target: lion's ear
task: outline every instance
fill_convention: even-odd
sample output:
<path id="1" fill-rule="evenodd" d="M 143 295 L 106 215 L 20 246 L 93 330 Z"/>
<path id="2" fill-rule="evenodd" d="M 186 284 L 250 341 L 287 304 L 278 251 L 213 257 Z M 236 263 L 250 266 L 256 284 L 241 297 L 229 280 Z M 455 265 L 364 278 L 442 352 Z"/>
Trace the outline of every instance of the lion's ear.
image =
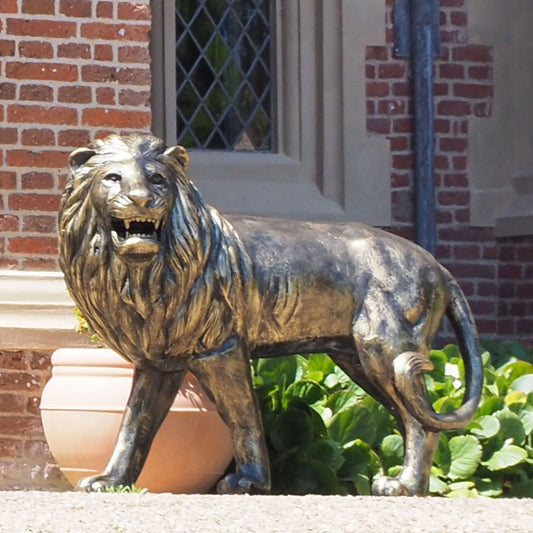
<path id="1" fill-rule="evenodd" d="M 82 166 L 96 153 L 92 148 L 83 147 L 75 150 L 70 154 L 68 159 L 69 165 L 72 171 L 74 171 L 78 169 Z"/>
<path id="2" fill-rule="evenodd" d="M 177 146 L 169 147 L 163 154 L 174 157 L 187 172 L 189 167 L 190 159 L 189 155 L 186 149 L 182 146 Z"/>

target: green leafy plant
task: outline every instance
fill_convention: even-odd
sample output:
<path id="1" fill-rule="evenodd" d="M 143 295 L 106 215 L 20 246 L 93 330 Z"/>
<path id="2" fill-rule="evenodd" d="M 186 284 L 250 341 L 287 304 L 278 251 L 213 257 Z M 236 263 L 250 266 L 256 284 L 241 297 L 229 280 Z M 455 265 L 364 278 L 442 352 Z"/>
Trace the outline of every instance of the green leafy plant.
<path id="1" fill-rule="evenodd" d="M 110 487 L 108 487 L 102 491 L 108 493 L 132 493 L 145 494 L 148 492 L 147 489 L 138 487 L 134 484 L 129 485 L 121 485 Z"/>
<path id="2" fill-rule="evenodd" d="M 297 356 L 274 359 L 261 359 L 253 362 L 254 382 L 261 407 L 272 469 L 273 492 L 277 493 L 368 494 L 375 476 L 398 474 L 403 460 L 403 439 L 394 418 L 377 402 L 356 385 L 325 354 L 316 354 L 309 357 Z M 520 345 L 507 343 L 503 346 L 493 345 L 498 349 L 495 367 L 488 352 L 483 353 L 485 382 L 480 409 L 471 424 L 463 430 L 441 435 L 432 470 L 430 492 L 435 495 L 458 496 L 533 496 L 533 364 L 518 357 L 529 352 Z M 454 411 L 461 404 L 464 391 L 464 366 L 458 348 L 452 344 L 441 350 L 432 350 L 431 356 L 435 369 L 427 375 L 427 387 L 435 408 L 439 412 Z"/>

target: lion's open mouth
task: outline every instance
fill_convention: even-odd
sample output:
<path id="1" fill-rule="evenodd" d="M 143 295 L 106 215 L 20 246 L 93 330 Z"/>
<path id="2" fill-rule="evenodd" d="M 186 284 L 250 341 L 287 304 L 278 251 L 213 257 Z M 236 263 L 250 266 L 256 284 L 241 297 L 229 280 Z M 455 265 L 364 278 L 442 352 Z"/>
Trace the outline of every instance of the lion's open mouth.
<path id="1" fill-rule="evenodd" d="M 152 254 L 158 252 L 161 236 L 161 221 L 155 219 L 140 217 L 124 219 L 112 217 L 111 222 L 112 236 L 114 241 L 121 253 L 136 254 Z"/>

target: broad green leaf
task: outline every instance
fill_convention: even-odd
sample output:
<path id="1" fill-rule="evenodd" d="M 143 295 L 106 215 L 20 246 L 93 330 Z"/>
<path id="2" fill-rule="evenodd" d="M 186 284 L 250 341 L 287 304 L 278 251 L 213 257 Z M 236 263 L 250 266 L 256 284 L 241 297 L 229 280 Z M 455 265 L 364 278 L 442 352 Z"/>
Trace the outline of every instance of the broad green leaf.
<path id="1" fill-rule="evenodd" d="M 313 354 L 309 356 L 307 366 L 307 370 L 309 373 L 316 372 L 320 372 L 324 376 L 325 376 L 333 372 L 335 367 L 335 364 L 329 356 L 325 354 Z"/>
<path id="2" fill-rule="evenodd" d="M 529 373 L 521 376 L 516 379 L 511 383 L 510 388 L 515 391 L 520 391 L 526 394 L 530 394 L 533 390 L 533 373 Z"/>
<path id="3" fill-rule="evenodd" d="M 533 366 L 531 363 L 524 361 L 520 360 L 508 364 L 504 366 L 501 370 L 502 375 L 504 375 L 507 379 L 508 384 L 512 384 L 515 380 L 522 376 L 527 375 L 533 374 Z"/>
<path id="4" fill-rule="evenodd" d="M 429 485 L 429 492 L 432 494 L 437 494 L 442 495 L 449 491 L 448 484 L 443 481 L 435 476 L 431 475 Z"/>
<path id="5" fill-rule="evenodd" d="M 310 416 L 304 410 L 294 407 L 289 407 L 287 410 L 279 414 L 273 421 L 271 425 L 269 436 L 273 446 L 278 452 L 288 450 L 304 444 L 308 444 L 312 442 L 313 438 L 313 428 Z"/>
<path id="6" fill-rule="evenodd" d="M 450 468 L 451 462 L 451 457 L 449 445 L 449 440 L 446 434 L 441 434 L 436 452 L 434 458 L 434 464 L 438 465 L 443 474 L 448 474 Z"/>
<path id="7" fill-rule="evenodd" d="M 504 399 L 506 405 L 511 408 L 516 409 L 520 409 L 520 407 L 526 405 L 528 400 L 527 394 L 521 391 L 517 390 L 509 390 Z"/>
<path id="8" fill-rule="evenodd" d="M 481 496 L 490 497 L 500 496 L 503 491 L 503 486 L 501 481 L 488 478 L 484 478 L 482 479 L 476 479 L 475 484 L 478 491 Z"/>
<path id="9" fill-rule="evenodd" d="M 491 415 L 500 410 L 504 407 L 504 403 L 502 399 L 496 396 L 492 396 L 485 400 L 481 405 L 478 410 L 477 415 L 478 417 L 486 415 Z"/>
<path id="10" fill-rule="evenodd" d="M 498 435 L 499 440 L 503 443 L 509 439 L 513 440 L 514 444 L 519 445 L 523 444 L 525 439 L 525 434 L 524 427 L 519 417 L 514 413 L 505 409 L 493 414 L 498 420 L 500 424 L 500 431 Z"/>
<path id="11" fill-rule="evenodd" d="M 525 479 L 518 482 L 513 483 L 511 487 L 509 492 L 509 496 L 519 498 L 533 498 L 533 479 Z"/>
<path id="12" fill-rule="evenodd" d="M 321 439 L 312 443 L 307 449 L 310 457 L 321 461 L 329 465 L 334 471 L 338 470 L 345 461 L 342 448 L 338 443 L 328 439 Z"/>
<path id="13" fill-rule="evenodd" d="M 326 401 L 326 393 L 323 388 L 314 381 L 306 379 L 301 379 L 288 386 L 283 397 L 283 402 L 285 407 L 291 399 L 297 398 L 302 400 L 311 405 L 315 403 Z"/>
<path id="14" fill-rule="evenodd" d="M 370 482 L 368 476 L 361 474 L 357 474 L 354 480 L 355 488 L 358 495 L 371 495 L 371 487 Z"/>
<path id="15" fill-rule="evenodd" d="M 386 470 L 392 466 L 400 465 L 403 463 L 404 451 L 404 439 L 399 435 L 388 435 L 383 440 L 380 447 L 381 455 Z"/>
<path id="16" fill-rule="evenodd" d="M 532 433 L 533 429 L 533 411 L 527 410 L 526 411 L 525 409 L 520 412 L 519 417 L 522 423 L 526 435 L 530 435 Z"/>
<path id="17" fill-rule="evenodd" d="M 338 494 L 339 490 L 339 484 L 334 469 L 327 463 L 314 458 L 310 458 L 309 463 L 314 470 L 319 483 L 318 491 L 322 494 Z"/>
<path id="18" fill-rule="evenodd" d="M 499 450 L 495 452 L 489 460 L 483 463 L 490 471 L 498 471 L 519 464 L 527 458 L 527 453 L 525 449 L 512 444 L 504 444 L 504 446 Z"/>
<path id="19" fill-rule="evenodd" d="M 481 460 L 482 454 L 482 448 L 477 438 L 471 435 L 462 435 L 451 438 L 449 442 L 451 461 L 449 472 L 450 479 L 455 480 L 465 479 L 471 476 L 476 470 Z"/>
<path id="20" fill-rule="evenodd" d="M 328 427 L 328 433 L 331 438 L 345 446 L 359 438 L 364 441 L 369 443 L 373 442 L 376 432 L 375 423 L 368 408 L 360 405 L 354 405 L 344 409 L 334 415 L 329 422 Z"/>
<path id="21" fill-rule="evenodd" d="M 500 424 L 498 419 L 494 416 L 486 415 L 475 419 L 467 428 L 472 434 L 481 439 L 488 439 L 494 436 L 499 432 L 500 428 Z"/>
<path id="22" fill-rule="evenodd" d="M 325 403 L 325 407 L 330 408 L 334 414 L 339 412 L 345 408 L 347 408 L 356 405 L 360 402 L 360 398 L 352 391 L 348 390 L 341 390 L 331 394 Z"/>
<path id="23" fill-rule="evenodd" d="M 324 375 L 322 371 L 316 370 L 315 371 L 309 372 L 309 371 L 304 374 L 304 379 L 307 381 L 315 382 L 317 384 L 321 383 L 324 379 Z"/>
<path id="24" fill-rule="evenodd" d="M 342 480 L 354 480 L 358 474 L 362 474 L 366 472 L 371 462 L 371 458 L 370 449 L 368 445 L 360 440 L 357 440 L 353 445 L 343 451 L 344 462 L 338 471 L 338 477 Z"/>

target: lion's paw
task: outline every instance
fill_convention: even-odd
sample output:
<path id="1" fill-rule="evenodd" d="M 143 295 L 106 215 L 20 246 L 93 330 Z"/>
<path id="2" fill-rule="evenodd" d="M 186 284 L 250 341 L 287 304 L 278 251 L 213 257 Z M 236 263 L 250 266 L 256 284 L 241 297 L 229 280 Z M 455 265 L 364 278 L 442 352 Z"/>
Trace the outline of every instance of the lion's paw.
<path id="1" fill-rule="evenodd" d="M 377 496 L 412 496 L 413 494 L 399 479 L 395 477 L 383 476 L 374 481 L 372 485 L 372 493 Z"/>
<path id="2" fill-rule="evenodd" d="M 255 479 L 239 474 L 229 474 L 220 481 L 217 485 L 217 492 L 220 494 L 263 494 L 269 492 L 269 487 L 266 482 Z"/>
<path id="3" fill-rule="evenodd" d="M 77 485 L 77 489 L 84 492 L 103 492 L 111 488 L 116 487 L 122 485 L 119 481 L 112 476 L 104 474 L 99 474 L 93 476 L 85 477 L 78 481 Z"/>

